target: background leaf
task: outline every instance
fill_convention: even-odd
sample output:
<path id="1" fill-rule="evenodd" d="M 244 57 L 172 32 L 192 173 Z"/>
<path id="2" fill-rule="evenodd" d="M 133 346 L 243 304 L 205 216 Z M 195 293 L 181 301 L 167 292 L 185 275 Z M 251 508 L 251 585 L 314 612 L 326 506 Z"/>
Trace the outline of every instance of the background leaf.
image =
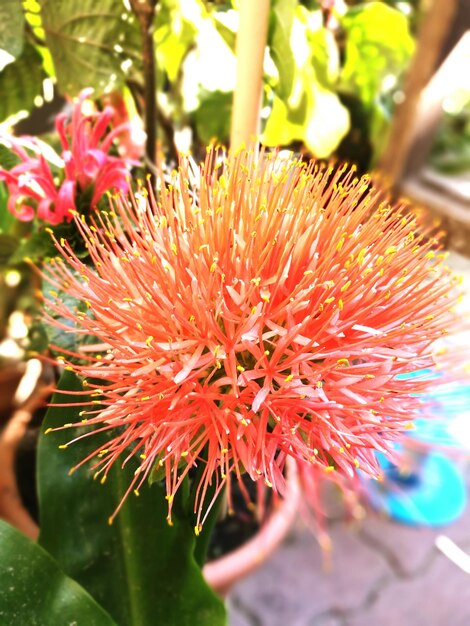
<path id="1" fill-rule="evenodd" d="M 137 24 L 134 16 L 126 7 L 122 0 L 82 0 L 78 3 L 67 0 L 41 0 L 41 16 L 47 44 L 52 55 L 59 87 L 62 93 L 74 95 L 87 86 L 96 89 L 96 96 L 102 95 L 103 91 L 122 85 L 130 68 L 129 61 L 140 66 L 140 38 Z"/>
<path id="2" fill-rule="evenodd" d="M 293 86 L 295 70 L 295 60 L 290 40 L 297 0 L 274 0 L 272 4 L 272 9 L 270 14 L 269 45 L 271 56 L 275 64 L 279 74 L 279 82 L 276 90 L 281 98 L 286 98 L 290 94 Z"/>
<path id="3" fill-rule="evenodd" d="M 6 52 L 15 58 L 19 56 L 23 49 L 23 39 L 24 17 L 22 6 L 20 0 L 3 0 L 0 4 L 0 49 Z"/>
<path id="4" fill-rule="evenodd" d="M 24 110 L 29 111 L 33 108 L 35 96 L 41 95 L 43 90 L 43 81 L 46 76 L 42 66 L 42 58 L 33 45 L 25 43 L 24 49 L 16 61 L 7 65 L 0 73 L 0 120 L 4 120 L 8 117 Z"/>
<path id="5" fill-rule="evenodd" d="M 233 94 L 229 92 L 214 91 L 201 98 L 200 106 L 195 112 L 196 128 L 200 138 L 204 143 L 209 144 L 212 140 L 216 140 L 221 143 L 227 143 L 230 135 L 230 122 L 231 118 Z"/>
<path id="6" fill-rule="evenodd" d="M 164 69 L 170 81 L 173 82 L 177 80 L 183 60 L 190 48 L 194 43 L 197 29 L 193 22 L 187 19 L 180 3 L 172 0 L 168 0 L 159 3 L 158 11 L 156 19 L 155 42 L 156 46 L 157 66 Z"/>
<path id="7" fill-rule="evenodd" d="M 382 2 L 372 2 L 353 7 L 346 13 L 341 23 L 346 33 L 345 62 L 341 75 L 342 87 L 351 90 L 360 96 L 364 103 L 371 104 L 384 90 L 384 81 L 388 76 L 395 80 L 403 70 L 412 54 L 414 49 L 414 41 L 410 33 L 406 16 L 398 10 L 391 7 Z"/>
<path id="8" fill-rule="evenodd" d="M 96 626 L 118 626 L 111 618 L 80 585 L 65 575 L 51 556 L 42 548 L 5 522 L 0 520 L 0 623 L 9 626 Z"/>
<path id="9" fill-rule="evenodd" d="M 59 431 L 41 438 L 38 453 L 38 470 L 41 529 L 40 543 L 54 556 L 66 572 L 82 584 L 110 613 L 120 626 L 193 626 L 198 623 L 207 626 L 221 626 L 225 624 L 225 612 L 222 602 L 206 584 L 194 558 L 195 537 L 191 515 L 185 512 L 183 504 L 175 513 L 172 528 L 166 523 L 167 505 L 164 486 L 144 484 L 139 497 L 130 494 L 111 527 L 107 522 L 133 478 L 136 465 L 132 458 L 122 469 L 119 462 L 114 465 L 105 484 L 93 480 L 91 472 L 84 466 L 69 476 L 68 470 L 95 449 L 105 445 L 103 434 L 96 434 L 62 451 L 57 446 L 67 441 L 70 431 Z M 45 417 L 45 428 L 55 427 L 67 422 L 79 421 L 80 407 L 61 408 L 52 406 Z M 73 373 L 64 372 L 59 388 L 80 391 L 80 383 Z M 57 393 L 52 402 L 69 402 L 71 397 Z M 87 432 L 84 427 L 73 431 L 73 437 Z"/>
<path id="10" fill-rule="evenodd" d="M 348 112 L 342 104 L 335 90 L 338 77 L 339 63 L 338 51 L 333 37 L 328 33 L 323 25 L 321 11 L 308 11 L 302 6 L 297 6 L 292 25 L 291 50 L 295 59 L 291 91 L 286 98 L 276 87 L 271 111 L 263 133 L 263 142 L 271 146 L 288 145 L 298 141 L 303 142 L 312 154 L 318 158 L 329 157 L 349 130 L 350 120 Z"/>

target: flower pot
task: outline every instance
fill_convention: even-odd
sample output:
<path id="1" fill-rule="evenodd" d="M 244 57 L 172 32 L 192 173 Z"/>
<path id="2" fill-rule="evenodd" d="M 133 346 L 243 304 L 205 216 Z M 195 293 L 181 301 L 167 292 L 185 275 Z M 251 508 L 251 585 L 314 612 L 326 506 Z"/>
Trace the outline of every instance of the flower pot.
<path id="1" fill-rule="evenodd" d="M 207 581 L 218 594 L 225 597 L 235 583 L 249 574 L 262 564 L 278 547 L 287 535 L 297 515 L 300 501 L 300 490 L 296 462 L 290 458 L 287 465 L 287 487 L 283 498 L 278 501 L 274 509 L 258 531 L 253 537 L 238 548 L 227 554 L 207 563 L 204 567 L 204 575 Z"/>

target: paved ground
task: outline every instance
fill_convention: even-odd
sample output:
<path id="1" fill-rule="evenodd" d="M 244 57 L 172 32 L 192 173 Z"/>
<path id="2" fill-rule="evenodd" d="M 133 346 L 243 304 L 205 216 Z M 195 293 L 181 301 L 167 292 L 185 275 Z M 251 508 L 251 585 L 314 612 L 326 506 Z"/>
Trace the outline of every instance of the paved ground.
<path id="1" fill-rule="evenodd" d="M 333 548 L 330 572 L 325 571 L 321 550 L 311 532 L 299 523 L 283 546 L 255 573 L 237 585 L 229 598 L 230 626 L 470 626 L 470 575 L 435 546 L 437 537 L 445 536 L 470 555 L 470 505 L 462 516 L 450 526 L 438 529 L 413 528 L 395 523 L 370 511 L 361 523 L 350 524 L 339 518 L 331 522 L 330 529 Z M 470 284 L 470 259 L 454 256 L 451 260 L 454 267 L 465 275 L 468 287 Z M 469 477 L 468 484 L 470 493 L 470 471 L 464 470 Z"/>
<path id="2" fill-rule="evenodd" d="M 470 506 L 465 513 L 455 524 L 438 530 L 410 528 L 369 513 L 361 524 L 353 525 L 337 522 L 330 527 L 333 544 L 332 565 L 330 572 L 325 572 L 321 550 L 309 530 L 299 526 L 274 556 L 257 572 L 236 586 L 229 600 L 230 626 L 470 626 L 470 576 L 456 565 L 435 546 L 438 535 L 449 537 L 461 548 L 470 552 Z"/>

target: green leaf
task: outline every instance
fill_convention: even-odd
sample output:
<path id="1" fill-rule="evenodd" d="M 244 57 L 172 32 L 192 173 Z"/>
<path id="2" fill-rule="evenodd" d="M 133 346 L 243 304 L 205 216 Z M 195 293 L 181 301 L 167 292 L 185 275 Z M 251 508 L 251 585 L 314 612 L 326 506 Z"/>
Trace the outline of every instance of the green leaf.
<path id="1" fill-rule="evenodd" d="M 13 151 L 2 144 L 0 144 L 0 167 L 4 169 L 9 170 L 21 162 L 20 157 Z"/>
<path id="2" fill-rule="evenodd" d="M 327 28 L 322 26 L 316 30 L 307 29 L 306 33 L 311 55 L 311 60 L 317 79 L 321 85 L 327 88 L 335 89 L 339 78 L 339 53 L 334 34 Z"/>
<path id="3" fill-rule="evenodd" d="M 201 98 L 201 102 L 199 107 L 195 113 L 196 128 L 199 136 L 202 141 L 207 144 L 214 140 L 225 144 L 228 142 L 230 134 L 230 122 L 231 118 L 233 94 L 229 92 L 214 91 Z"/>
<path id="4" fill-rule="evenodd" d="M 23 240 L 10 259 L 10 263 L 15 264 L 22 263 L 28 258 L 35 262 L 36 262 L 46 257 L 56 256 L 57 252 L 51 239 L 50 235 L 43 230 L 41 230 L 31 234 L 31 236 Z"/>
<path id="5" fill-rule="evenodd" d="M 288 145 L 297 141 L 302 141 L 316 158 L 330 157 L 349 129 L 350 122 L 348 113 L 334 90 L 338 64 L 336 47 L 322 25 L 321 11 L 308 12 L 303 6 L 298 6 L 295 13 L 293 27 L 292 44 L 295 60 L 295 68 L 291 93 L 286 97 L 281 97 L 276 87 L 271 113 L 267 121 L 263 135 L 263 142 L 270 146 Z"/>
<path id="6" fill-rule="evenodd" d="M 316 81 L 313 73 L 308 72 L 298 79 L 303 82 L 302 95 L 299 101 L 295 104 L 291 103 L 289 107 L 282 99 L 276 97 L 263 134 L 263 142 L 269 146 L 288 145 L 295 141 L 302 141 L 316 158 L 325 158 L 331 155 L 347 132 L 349 128 L 349 114 L 335 93 L 320 86 Z"/>
<path id="7" fill-rule="evenodd" d="M 9 196 L 7 188 L 5 184 L 0 182 L 0 233 L 5 234 L 11 234 L 11 230 L 16 220 L 14 216 L 10 212 L 7 205 Z M 1 255 L 4 256 L 4 251 L 2 246 L 0 244 Z M 14 251 L 9 249 L 9 250 L 9 257 Z M 15 248 L 18 244 L 17 241 Z"/>
<path id="8" fill-rule="evenodd" d="M 295 12 L 297 5 L 297 0 L 273 0 L 270 16 L 270 30 L 268 40 L 271 56 L 276 66 L 279 76 L 279 82 L 276 91 L 281 98 L 286 98 L 291 93 L 293 85 L 296 64 L 290 41 Z"/>
<path id="9" fill-rule="evenodd" d="M 157 60 L 157 66 L 163 68 L 167 74 L 169 80 L 173 82 L 177 80 L 183 60 L 193 44 L 195 40 L 197 29 L 191 20 L 187 19 L 180 3 L 172 0 L 167 0 L 160 3 L 159 9 L 156 20 L 157 26 L 155 33 L 155 40 Z M 197 4 L 193 2 L 196 6 L 191 9 L 197 11 Z M 186 4 L 186 11 L 188 7 Z"/>
<path id="10" fill-rule="evenodd" d="M 111 618 L 80 585 L 65 575 L 51 556 L 42 548 L 5 522 L 0 520 L 0 623 L 10 626 L 102 626 L 118 626 Z"/>
<path id="11" fill-rule="evenodd" d="M 6 265 L 18 246 L 18 241 L 16 237 L 0 232 L 0 266 Z"/>
<path id="12" fill-rule="evenodd" d="M 7 65 L 0 73 L 0 120 L 4 120 L 8 117 L 22 111 L 30 111 L 33 107 L 36 96 L 41 95 L 43 90 L 43 81 L 46 76 L 42 66 L 42 57 L 31 44 L 25 43 L 23 51 L 16 61 Z"/>
<path id="13" fill-rule="evenodd" d="M 23 240 L 11 260 L 12 263 L 20 263 L 27 259 L 37 262 L 49 257 L 56 257 L 58 253 L 50 234 L 42 227 Z M 60 241 L 62 238 L 66 239 L 74 251 L 78 258 L 83 258 L 88 256 L 88 251 L 84 248 L 83 241 L 76 226 L 74 221 L 67 223 L 62 223 L 58 225 L 52 226 L 56 239 Z"/>
<path id="14" fill-rule="evenodd" d="M 17 58 L 21 53 L 23 49 L 23 40 L 24 16 L 20 0 L 3 0 L 0 4 L 0 49 L 10 54 L 13 58 Z"/>
<path id="15" fill-rule="evenodd" d="M 211 15 L 215 28 L 234 55 L 236 50 L 236 31 L 231 28 L 226 22 L 224 13 L 215 11 L 211 13 Z"/>
<path id="16" fill-rule="evenodd" d="M 404 70 L 414 50 L 414 41 L 410 33 L 406 16 L 398 10 L 391 7 L 382 2 L 371 2 L 350 8 L 342 19 L 341 24 L 346 33 L 345 62 L 341 75 L 342 87 L 355 93 L 367 104 L 372 104 L 377 97 L 384 91 L 384 80 L 389 76 L 397 78 Z"/>
<path id="17" fill-rule="evenodd" d="M 41 16 L 47 44 L 52 55 L 60 91 L 73 95 L 86 87 L 94 87 L 97 96 L 124 83 L 127 71 L 132 67 L 129 62 L 140 64 L 140 36 L 135 17 L 126 7 L 123 0 L 82 0 L 78 3 L 67 0 L 41 0 Z"/>
<path id="18" fill-rule="evenodd" d="M 84 466 L 69 476 L 68 470 L 94 451 L 107 444 L 103 432 L 84 439 L 65 450 L 58 450 L 58 444 L 64 444 L 68 439 L 87 432 L 85 427 L 74 430 L 73 435 L 68 431 L 53 432 L 40 439 L 38 454 L 38 477 L 41 518 L 40 542 L 57 560 L 66 572 L 82 584 L 109 612 L 120 626 L 192 626 L 196 624 L 207 626 L 221 626 L 226 624 L 223 603 L 206 584 L 194 558 L 195 537 L 192 516 L 186 512 L 184 501 L 176 502 L 172 528 L 166 523 L 167 505 L 164 488 L 161 484 L 143 485 L 138 498 L 131 493 L 111 526 L 107 523 L 133 478 L 136 464 L 132 458 L 122 469 L 118 461 L 112 468 L 104 485 L 93 480 L 91 471 Z M 80 407 L 50 407 L 45 419 L 45 428 L 54 428 L 66 422 L 80 421 Z M 64 372 L 59 385 L 61 390 L 79 391 L 83 388 L 71 372 Z M 70 397 L 59 392 L 53 398 L 53 403 L 70 402 Z"/>

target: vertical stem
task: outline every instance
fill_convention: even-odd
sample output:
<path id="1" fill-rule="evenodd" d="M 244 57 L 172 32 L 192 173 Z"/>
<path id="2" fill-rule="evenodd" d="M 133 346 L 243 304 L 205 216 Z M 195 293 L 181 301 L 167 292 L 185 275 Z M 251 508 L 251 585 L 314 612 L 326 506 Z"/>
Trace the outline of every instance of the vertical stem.
<path id="1" fill-rule="evenodd" d="M 144 75 L 144 91 L 145 109 L 144 114 L 145 128 L 147 137 L 146 144 L 146 155 L 147 169 L 150 181 L 153 187 L 155 184 L 155 173 L 157 130 L 156 122 L 157 114 L 156 91 L 156 71 L 155 54 L 153 36 L 153 25 L 157 0 L 130 0 L 132 10 L 138 19 L 142 38 L 142 55 Z"/>
<path id="2" fill-rule="evenodd" d="M 404 91 L 405 100 L 397 108 L 393 118 L 388 144 L 378 164 L 378 168 L 386 175 L 390 187 L 396 187 L 399 183 L 406 165 L 408 151 L 413 139 L 413 127 L 421 93 L 431 77 L 450 26 L 456 9 L 457 0 L 434 0 L 424 18 L 418 34 L 417 48 L 405 78 Z"/>
<path id="3" fill-rule="evenodd" d="M 238 149 L 242 143 L 247 144 L 254 141 L 259 133 L 262 86 L 263 63 L 267 37 L 270 0 L 239 0 L 240 22 L 236 45 L 237 73 L 236 87 L 234 93 L 230 143 L 232 149 Z"/>

